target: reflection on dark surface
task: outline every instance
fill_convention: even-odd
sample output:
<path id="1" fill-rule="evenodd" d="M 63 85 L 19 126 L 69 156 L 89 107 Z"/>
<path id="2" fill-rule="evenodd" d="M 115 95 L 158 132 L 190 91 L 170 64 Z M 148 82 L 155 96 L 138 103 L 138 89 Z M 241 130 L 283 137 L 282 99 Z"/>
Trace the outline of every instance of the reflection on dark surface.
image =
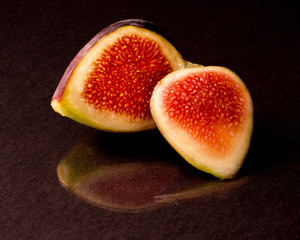
<path id="1" fill-rule="evenodd" d="M 71 150 L 59 164 L 57 169 L 59 179 L 61 184 L 83 200 L 100 207 L 120 211 L 139 211 L 175 202 L 201 197 L 201 196 L 222 191 L 228 191 L 243 184 L 247 181 L 246 177 L 233 180 L 222 181 L 193 168 L 182 159 L 165 141 L 157 131 L 128 134 L 113 134 L 100 132 L 95 136 L 85 139 L 74 146 Z"/>

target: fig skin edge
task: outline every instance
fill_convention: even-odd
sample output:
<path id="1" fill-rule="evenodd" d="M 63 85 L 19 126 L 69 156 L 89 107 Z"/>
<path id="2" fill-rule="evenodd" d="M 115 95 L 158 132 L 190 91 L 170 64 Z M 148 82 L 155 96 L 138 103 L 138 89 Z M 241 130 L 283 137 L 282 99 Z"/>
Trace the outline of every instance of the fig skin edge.
<path id="1" fill-rule="evenodd" d="M 170 42 L 171 42 L 169 38 L 164 34 L 162 30 L 152 23 L 148 21 L 140 19 L 126 19 L 128 20 L 123 20 L 112 24 L 102 30 L 91 39 L 77 54 L 70 63 L 64 73 L 53 95 L 52 100 L 57 100 L 55 101 L 60 102 L 62 96 L 66 85 L 74 69 L 78 63 L 87 52 L 101 39 L 110 33 L 124 26 L 134 26 L 151 30 L 161 35 L 165 38 Z"/>
<path id="2" fill-rule="evenodd" d="M 171 73 L 161 80 L 156 86 L 153 92 L 150 102 L 151 113 L 158 129 L 164 137 L 169 143 L 186 161 L 199 170 L 209 173 L 220 179 L 230 179 L 235 177 L 239 170 L 249 149 L 253 128 L 253 104 L 250 93 L 246 86 L 238 76 L 230 70 L 224 67 L 209 66 L 205 67 L 200 66 L 200 67 L 195 66 L 192 68 L 188 68 Z M 226 73 L 239 85 L 246 99 L 246 113 L 245 120 L 242 131 L 237 134 L 235 143 L 229 151 L 222 155 L 218 156 L 211 154 L 210 149 L 207 148 L 191 138 L 188 134 L 175 123 L 171 121 L 162 106 L 163 99 L 162 94 L 163 89 L 167 87 L 171 83 L 178 81 L 188 75 L 193 73 L 211 71 Z"/>
<path id="3" fill-rule="evenodd" d="M 184 68 L 186 63 L 180 54 L 173 45 L 165 33 L 155 25 L 149 21 L 137 19 L 127 19 L 110 25 L 102 30 L 95 36 L 81 49 L 68 66 L 56 89 L 51 101 L 51 105 L 54 110 L 55 111 L 63 116 L 66 116 L 80 123 L 100 130 L 114 132 L 132 132 L 153 129 L 156 127 L 153 119 L 149 119 L 133 121 L 123 116 L 119 116 L 113 113 L 108 113 L 107 116 L 102 116 L 98 119 L 93 114 L 97 111 L 93 111 L 91 106 L 80 106 L 87 109 L 87 116 L 76 104 L 79 102 L 78 97 L 71 99 L 68 95 L 74 91 L 79 85 L 70 87 L 70 80 L 79 75 L 84 77 L 84 74 L 79 73 L 86 68 L 83 63 L 88 56 L 92 55 L 91 51 L 97 51 L 97 48 L 101 48 L 101 44 L 104 40 L 108 44 L 107 35 L 113 36 L 118 31 L 123 32 L 119 29 L 124 29 L 123 33 L 126 33 L 126 28 L 132 31 L 132 27 L 138 27 L 137 33 L 141 33 L 147 35 L 153 35 L 153 39 L 158 40 L 164 55 L 166 56 L 169 61 L 172 68 L 172 71 Z"/>

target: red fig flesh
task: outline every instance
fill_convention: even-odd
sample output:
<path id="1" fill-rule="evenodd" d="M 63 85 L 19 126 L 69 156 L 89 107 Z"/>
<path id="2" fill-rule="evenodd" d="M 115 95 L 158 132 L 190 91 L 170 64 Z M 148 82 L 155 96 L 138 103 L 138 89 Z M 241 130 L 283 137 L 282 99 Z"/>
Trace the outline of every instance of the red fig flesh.
<path id="1" fill-rule="evenodd" d="M 54 110 L 63 115 L 82 123 L 95 128 L 107 131 L 126 132 L 145 130 L 155 128 L 155 125 L 151 116 L 149 104 L 152 92 L 157 82 L 170 72 L 183 68 L 185 63 L 181 56 L 172 44 L 164 37 L 156 26 L 149 22 L 142 20 L 131 19 L 115 23 L 103 30 L 92 39 L 78 54 L 70 64 L 61 80 L 53 97 L 51 104 Z"/>
<path id="2" fill-rule="evenodd" d="M 212 67 L 197 67 L 180 70 L 169 74 L 159 82 L 154 91 L 151 98 L 151 112 L 158 128 L 166 139 L 182 157 L 192 165 L 199 169 L 212 174 L 222 179 L 233 178 L 237 173 L 241 166 L 249 148 L 252 133 L 253 123 L 253 103 L 249 92 L 246 86 L 238 76 L 227 68 L 210 66 Z"/>

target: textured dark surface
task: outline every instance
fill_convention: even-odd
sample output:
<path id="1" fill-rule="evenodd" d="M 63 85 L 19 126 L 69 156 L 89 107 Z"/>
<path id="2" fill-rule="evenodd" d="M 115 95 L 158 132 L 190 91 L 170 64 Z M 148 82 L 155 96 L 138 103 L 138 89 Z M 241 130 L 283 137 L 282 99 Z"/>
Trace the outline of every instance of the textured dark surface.
<path id="1" fill-rule="evenodd" d="M 299 188 L 299 102 L 299 41 L 299 8 L 295 1 L 156 1 L 29 1 L 2 1 L 0 8 L 0 135 L 0 239 L 203 239 L 300 239 Z M 255 108 L 255 128 L 253 140 L 247 159 L 240 173 L 240 178 L 248 178 L 247 182 L 229 191 L 216 189 L 198 198 L 181 201 L 150 210 L 134 213 L 105 210 L 85 203 L 72 195 L 59 184 L 56 173 L 57 165 L 73 146 L 84 138 L 95 135 L 106 136 L 101 133 L 60 116 L 51 109 L 50 101 L 60 78 L 75 55 L 95 34 L 108 25 L 127 18 L 140 18 L 152 21 L 165 30 L 175 43 L 178 49 L 187 60 L 205 65 L 221 65 L 232 69 L 244 80 L 252 95 Z M 120 156 L 125 151 L 128 157 L 135 155 L 122 145 L 124 137 L 119 136 L 114 147 L 116 156 Z M 153 144 L 150 138 L 141 138 L 149 148 L 156 148 L 158 143 Z M 164 162 L 165 154 L 156 154 L 149 156 Z M 112 135 L 108 143 L 100 148 L 112 148 Z M 185 166 L 179 157 L 174 157 L 180 166 Z M 157 133 L 158 141 L 168 147 Z M 168 148 L 172 156 L 177 156 Z"/>

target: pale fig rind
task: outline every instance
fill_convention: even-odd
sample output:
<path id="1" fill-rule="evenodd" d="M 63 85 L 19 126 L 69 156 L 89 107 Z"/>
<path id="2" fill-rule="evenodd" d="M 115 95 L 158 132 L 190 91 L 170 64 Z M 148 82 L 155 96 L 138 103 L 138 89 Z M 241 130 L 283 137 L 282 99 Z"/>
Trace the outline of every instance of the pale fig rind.
<path id="1" fill-rule="evenodd" d="M 129 19 L 112 24 L 100 32 L 85 45 L 70 63 L 63 76 L 52 98 L 51 105 L 55 111 L 62 115 L 91 127 L 105 131 L 120 132 L 132 132 L 146 130 L 155 128 L 155 124 L 151 116 L 149 108 L 146 114 L 146 118 L 143 112 L 137 117 L 128 116 L 131 114 L 119 114 L 118 112 L 106 111 L 101 112 L 90 104 L 85 103 L 81 95 L 84 88 L 84 82 L 89 74 L 92 70 L 92 65 L 96 60 L 98 56 L 121 37 L 127 34 L 134 34 L 149 39 L 159 46 L 161 53 L 169 64 L 171 72 L 185 67 L 185 62 L 179 53 L 171 43 L 161 29 L 152 23 L 144 20 L 134 19 Z M 140 106 L 130 106 L 129 103 L 128 112 L 134 108 Z M 148 101 L 148 109 L 151 95 L 150 91 L 148 95 L 149 100 L 141 100 Z"/>
<path id="2" fill-rule="evenodd" d="M 198 67 L 188 68 L 171 73 L 164 78 L 158 83 L 153 92 L 150 103 L 151 112 L 158 129 L 174 149 L 188 162 L 195 167 L 203 171 L 211 174 L 221 179 L 229 179 L 235 177 L 241 166 L 248 151 L 251 139 L 253 127 L 253 103 L 249 91 L 244 83 L 237 75 L 227 68 L 214 66 Z M 209 85 L 209 89 L 201 88 Z M 179 99 L 187 99 L 186 102 L 182 101 Z M 210 75 L 215 75 L 215 77 L 210 77 Z M 182 110 L 186 108 L 186 112 Z"/>

